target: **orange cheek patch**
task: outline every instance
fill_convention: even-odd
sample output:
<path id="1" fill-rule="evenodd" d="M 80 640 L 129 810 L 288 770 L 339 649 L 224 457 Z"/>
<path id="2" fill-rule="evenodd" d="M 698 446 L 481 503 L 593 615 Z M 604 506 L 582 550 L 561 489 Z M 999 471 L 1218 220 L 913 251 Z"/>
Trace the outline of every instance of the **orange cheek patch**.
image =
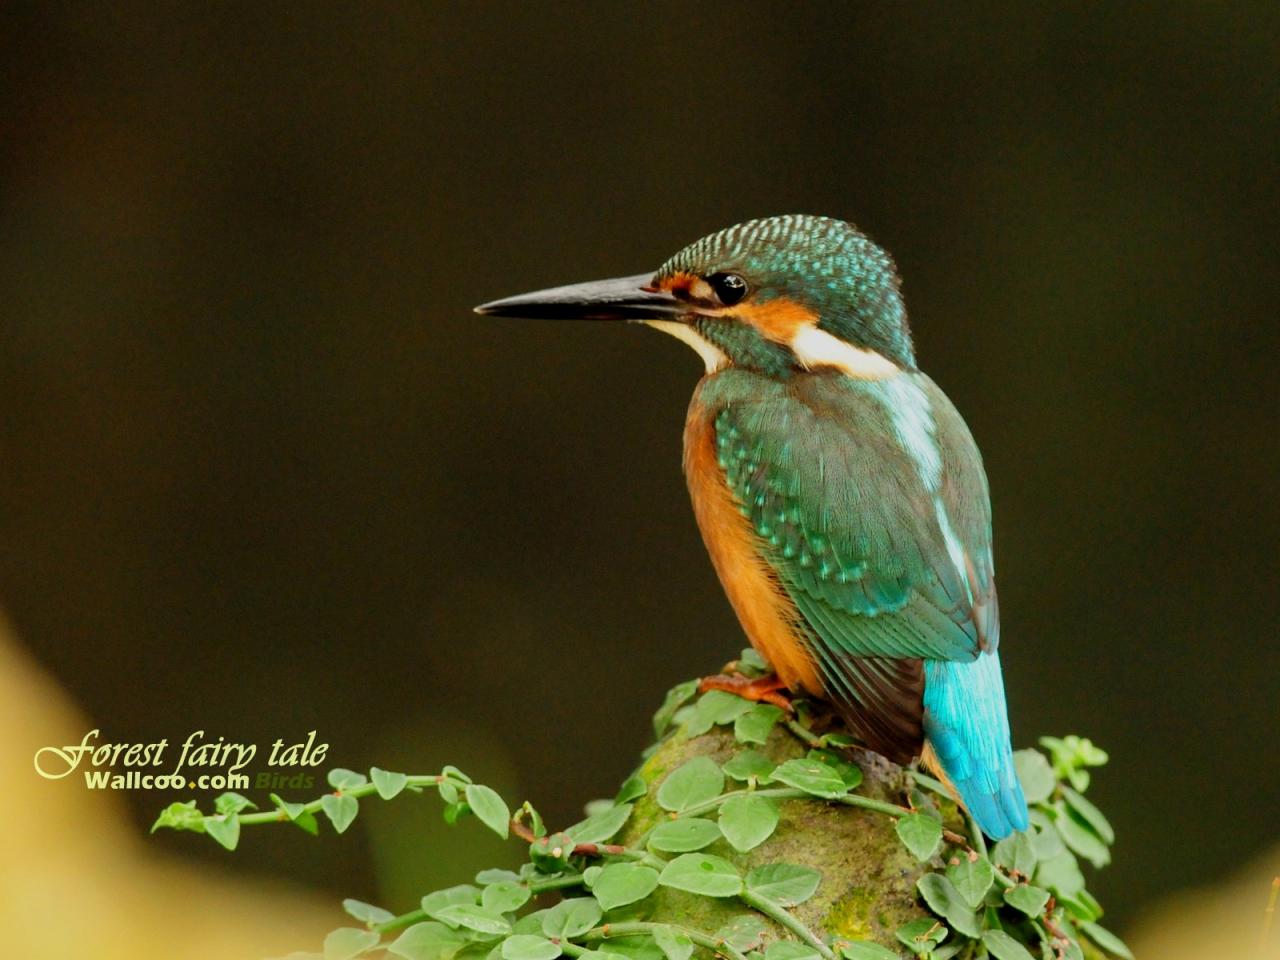
<path id="1" fill-rule="evenodd" d="M 763 303 L 740 305 L 734 309 L 734 315 L 759 330 L 762 335 L 773 342 L 789 344 L 800 329 L 807 326 L 816 326 L 819 316 L 808 308 L 790 299 L 780 297 Z"/>

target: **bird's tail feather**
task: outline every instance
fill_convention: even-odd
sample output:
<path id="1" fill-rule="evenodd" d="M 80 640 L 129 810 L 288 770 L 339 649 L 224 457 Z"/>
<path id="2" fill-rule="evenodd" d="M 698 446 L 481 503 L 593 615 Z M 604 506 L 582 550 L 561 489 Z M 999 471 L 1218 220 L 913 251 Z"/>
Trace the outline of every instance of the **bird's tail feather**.
<path id="1" fill-rule="evenodd" d="M 998 653 L 991 650 L 971 662 L 926 660 L 924 731 L 929 745 L 946 777 L 984 833 L 996 840 L 1016 830 L 1028 829 L 1026 801 L 1013 764 L 1006 703 Z"/>

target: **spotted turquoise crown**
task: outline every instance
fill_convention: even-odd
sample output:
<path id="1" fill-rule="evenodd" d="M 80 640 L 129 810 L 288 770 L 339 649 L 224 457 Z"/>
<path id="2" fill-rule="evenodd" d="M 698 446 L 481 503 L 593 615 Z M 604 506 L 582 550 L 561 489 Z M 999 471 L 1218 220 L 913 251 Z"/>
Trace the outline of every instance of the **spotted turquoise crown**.
<path id="1" fill-rule="evenodd" d="M 818 315 L 820 328 L 846 341 L 877 352 L 906 368 L 915 368 L 915 359 L 905 306 L 900 293 L 900 282 L 892 257 L 849 222 L 810 215 L 788 215 L 747 221 L 700 239 L 672 256 L 657 272 L 660 279 L 682 272 L 704 277 L 721 272 L 736 273 L 746 278 L 758 302 L 784 297 L 805 305 Z"/>

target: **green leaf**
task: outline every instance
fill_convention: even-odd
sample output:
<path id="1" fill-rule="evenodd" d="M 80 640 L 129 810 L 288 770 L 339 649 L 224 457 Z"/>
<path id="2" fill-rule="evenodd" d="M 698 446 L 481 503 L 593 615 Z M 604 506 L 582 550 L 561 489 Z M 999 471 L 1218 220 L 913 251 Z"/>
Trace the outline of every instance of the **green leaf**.
<path id="1" fill-rule="evenodd" d="M 747 647 L 742 650 L 739 656 L 737 665 L 739 670 L 744 673 L 766 674 L 770 672 L 770 667 L 758 651 L 751 647 Z"/>
<path id="2" fill-rule="evenodd" d="M 1083 820 L 1101 839 L 1107 845 L 1113 844 L 1115 840 L 1114 830 L 1108 820 L 1096 806 L 1081 794 L 1069 787 L 1062 787 L 1062 795 L 1069 808 Z"/>
<path id="3" fill-rule="evenodd" d="M 673 812 L 680 813 L 713 799 L 720 794 L 724 786 L 724 776 L 718 765 L 710 757 L 702 756 L 686 762 L 666 777 L 656 795 L 657 802 L 665 809 Z"/>
<path id="4" fill-rule="evenodd" d="M 481 903 L 484 908 L 499 914 L 503 914 L 515 911 L 525 904 L 530 898 L 531 894 L 527 886 L 516 882 L 508 881 L 501 881 L 485 886 L 481 896 Z"/>
<path id="5" fill-rule="evenodd" d="M 1079 819 L 1070 811 L 1063 808 L 1058 811 L 1055 825 L 1067 847 L 1090 862 L 1096 868 L 1102 868 L 1110 862 L 1110 851 L 1102 839 L 1087 825 Z"/>
<path id="6" fill-rule="evenodd" d="M 658 882 L 658 872 L 651 867 L 633 863 L 614 863 L 604 867 L 593 883 L 592 892 L 602 908 L 606 911 L 644 899 L 656 889 Z"/>
<path id="7" fill-rule="evenodd" d="M 765 960 L 817 960 L 820 956 L 816 950 L 807 944 L 789 940 L 776 940 L 768 944 L 764 952 Z"/>
<path id="8" fill-rule="evenodd" d="M 696 818 L 684 818 L 660 823 L 653 831 L 648 840 L 648 844 L 651 848 L 665 852 L 680 853 L 699 850 L 721 837 L 721 827 L 711 820 Z"/>
<path id="9" fill-rule="evenodd" d="M 1032 810 L 1031 819 L 1036 831 L 1032 841 L 1032 845 L 1038 861 L 1043 861 L 1061 855 L 1066 849 L 1061 837 L 1051 819 L 1040 810 Z"/>
<path id="10" fill-rule="evenodd" d="M 783 711 L 774 705 L 762 703 L 756 703 L 734 720 L 734 733 L 736 740 L 742 743 L 764 744 L 773 728 L 783 716 Z"/>
<path id="11" fill-rule="evenodd" d="M 352 960 L 377 945 L 381 939 L 378 933 L 358 928 L 339 928 L 329 933 L 324 939 L 323 950 L 324 960 Z"/>
<path id="12" fill-rule="evenodd" d="M 744 698 L 722 690 L 712 690 L 701 696 L 693 706 L 691 715 L 685 723 L 685 734 L 690 737 L 702 735 L 716 725 L 732 723 L 739 716 L 751 708 L 752 703 Z"/>
<path id="13" fill-rule="evenodd" d="M 639 799 L 647 794 L 647 785 L 644 779 L 638 776 L 632 776 L 624 781 L 614 799 L 615 804 L 621 805 Z"/>
<path id="14" fill-rule="evenodd" d="M 337 795 L 333 794 L 326 794 L 321 800 L 322 810 L 331 822 L 336 832 L 341 834 L 348 828 L 358 813 L 358 802 L 356 798 L 346 794 Z"/>
<path id="15" fill-rule="evenodd" d="M 947 867 L 946 876 L 952 883 L 965 903 L 975 909 L 980 906 L 986 893 L 994 881 L 994 870 L 989 860 L 980 856 L 973 860 L 962 854 L 958 863 Z"/>
<path id="16" fill-rule="evenodd" d="M 229 791 L 221 794 L 214 801 L 216 813 L 227 815 L 238 813 L 247 808 L 258 809 L 257 805 L 239 793 Z"/>
<path id="17" fill-rule="evenodd" d="M 820 761 L 833 769 L 841 779 L 847 789 L 854 789 L 862 783 L 863 775 L 861 768 L 833 752 L 821 749 L 813 749 L 808 752 L 807 758 Z"/>
<path id="18" fill-rule="evenodd" d="M 952 928 L 969 937 L 976 938 L 981 934 L 981 921 L 974 907 L 966 903 L 951 881 L 945 876 L 935 873 L 927 873 L 917 881 L 917 888 L 932 911 L 947 921 Z"/>
<path id="19" fill-rule="evenodd" d="M 996 843 L 992 853 L 993 862 L 1008 872 L 1030 879 L 1034 874 L 1037 861 L 1037 856 L 1032 835 L 1027 832 L 1016 832 Z"/>
<path id="20" fill-rule="evenodd" d="M 543 936 L 543 921 L 549 909 L 540 909 L 528 913 L 517 919 L 513 925 L 513 935 L 529 934 Z"/>
<path id="21" fill-rule="evenodd" d="M 491 868 L 479 871 L 475 878 L 475 883 L 482 885 L 487 885 L 506 882 L 518 883 L 522 879 L 519 874 L 511 870 Z"/>
<path id="22" fill-rule="evenodd" d="M 710 721 L 715 725 L 723 725 L 731 723 L 750 710 L 756 704 L 734 693 L 718 690 L 711 690 L 704 694 L 696 704 L 697 715 Z"/>
<path id="23" fill-rule="evenodd" d="M 998 960 L 1035 960 L 1025 947 L 1008 934 L 1000 930 L 988 930 L 982 933 L 982 942 L 990 954 Z"/>
<path id="24" fill-rule="evenodd" d="M 339 791 L 355 789 L 368 783 L 368 779 L 363 774 L 343 768 L 334 768 L 328 772 L 327 779 L 330 786 Z"/>
<path id="25" fill-rule="evenodd" d="M 744 750 L 737 753 L 723 765 L 723 772 L 736 780 L 743 781 L 748 781 L 754 778 L 760 781 L 766 780 L 776 767 L 776 763 L 765 755 L 755 750 Z"/>
<path id="26" fill-rule="evenodd" d="M 1074 855 L 1070 851 L 1064 850 L 1055 857 L 1040 860 L 1034 879 L 1037 885 L 1045 887 L 1060 896 L 1069 897 L 1074 895 L 1085 888 L 1085 881 Z"/>
<path id="27" fill-rule="evenodd" d="M 543 932 L 547 937 L 562 940 L 578 936 L 593 928 L 603 915 L 601 907 L 594 897 L 586 897 L 563 900 L 547 911 L 543 918 L 542 924 Z"/>
<path id="28" fill-rule="evenodd" d="M 284 812 L 290 821 L 296 821 L 298 817 L 305 812 L 305 804 L 301 803 L 290 803 L 285 801 L 276 794 L 272 793 L 268 796 L 276 808 Z"/>
<path id="29" fill-rule="evenodd" d="M 841 796 L 848 792 L 845 782 L 833 768 L 818 760 L 807 758 L 789 760 L 778 766 L 771 775 L 771 779 L 801 790 L 810 795 L 825 798 L 833 798 Z"/>
<path id="30" fill-rule="evenodd" d="M 1039 751 L 1032 749 L 1025 749 L 1014 752 L 1015 769 L 1020 780 L 1027 804 L 1033 804 L 1042 802 L 1050 797 L 1056 785 L 1056 777 L 1047 759 Z"/>
<path id="31" fill-rule="evenodd" d="M 817 870 L 800 865 L 784 863 L 773 863 L 757 867 L 749 873 L 746 879 L 746 888 L 750 893 L 767 898 L 783 906 L 795 906 L 809 899 L 816 891 L 821 881 L 821 875 Z"/>
<path id="32" fill-rule="evenodd" d="M 174 802 L 164 808 L 151 828 L 151 832 L 163 828 L 191 831 L 201 833 L 205 832 L 205 816 L 199 811 L 196 800 L 184 802 Z"/>
<path id="33" fill-rule="evenodd" d="M 898 836 L 910 852 L 920 861 L 929 861 L 937 850 L 942 838 L 942 824 L 927 815 L 917 813 L 901 817 L 898 821 L 895 828 Z"/>
<path id="34" fill-rule="evenodd" d="M 653 725 L 655 736 L 661 738 L 669 726 L 677 710 L 697 693 L 698 680 L 690 680 L 677 685 L 668 691 L 663 703 L 653 717 Z"/>
<path id="35" fill-rule="evenodd" d="M 240 824 L 237 813 L 226 816 L 214 816 L 206 817 L 204 823 L 204 831 L 221 845 L 228 850 L 234 851 L 238 843 L 240 832 Z"/>
<path id="36" fill-rule="evenodd" d="M 1086 890 L 1082 890 L 1072 896 L 1058 896 L 1058 901 L 1074 919 L 1082 921 L 1096 921 L 1104 914 L 1100 903 Z"/>
<path id="37" fill-rule="evenodd" d="M 461 904 L 474 905 L 479 901 L 480 890 L 469 884 L 463 884 L 430 893 L 421 898 L 420 905 L 423 912 L 432 917 L 439 919 L 439 913 L 448 907 Z"/>
<path id="38" fill-rule="evenodd" d="M 927 917 L 912 921 L 897 929 L 896 937 L 916 954 L 925 954 L 945 939 L 949 932 L 947 927 L 941 922 Z"/>
<path id="39" fill-rule="evenodd" d="M 507 938 L 502 944 L 501 953 L 503 960 L 552 960 L 561 955 L 562 951 L 560 946 L 541 936 L 529 934 L 517 934 Z"/>
<path id="40" fill-rule="evenodd" d="M 1019 885 L 1004 890 L 1003 896 L 1006 903 L 1030 917 L 1039 917 L 1043 912 L 1050 895 L 1048 891 L 1039 887 L 1028 885 Z"/>
<path id="41" fill-rule="evenodd" d="M 370 775 L 378 795 L 384 800 L 391 800 L 401 792 L 407 784 L 408 778 L 405 774 L 401 773 L 385 771 L 375 766 L 371 768 Z"/>
<path id="42" fill-rule="evenodd" d="M 469 942 L 466 934 L 436 921 L 427 921 L 410 926 L 392 943 L 386 948 L 389 953 L 410 960 L 448 960 Z"/>
<path id="43" fill-rule="evenodd" d="M 614 806 L 593 815 L 573 826 L 566 828 L 564 832 L 570 835 L 576 843 L 599 843 L 609 840 L 621 829 L 633 810 L 631 803 Z"/>
<path id="44" fill-rule="evenodd" d="M 395 915 L 384 909 L 355 899 L 347 898 L 342 901 L 342 905 L 345 912 L 354 918 L 370 925 L 381 924 L 393 919 Z"/>
<path id="45" fill-rule="evenodd" d="M 1087 789 L 1090 781 L 1090 773 L 1086 768 L 1105 764 L 1109 760 L 1106 752 L 1094 746 L 1090 740 L 1072 735 L 1062 738 L 1042 737 L 1039 742 L 1050 751 L 1050 757 L 1055 773 L 1059 778 L 1068 780 L 1075 789 L 1082 792 Z"/>
<path id="46" fill-rule="evenodd" d="M 290 821 L 300 829 L 314 836 L 318 836 L 319 832 L 319 824 L 317 818 L 313 813 L 304 810 Z"/>
<path id="47" fill-rule="evenodd" d="M 715 939 L 725 942 L 742 953 L 753 950 L 762 945 L 762 938 L 769 925 L 757 914 L 739 914 L 720 927 L 713 935 Z"/>
<path id="48" fill-rule="evenodd" d="M 1124 960 L 1134 960 L 1134 956 L 1131 951 L 1121 939 L 1105 928 L 1093 922 L 1085 921 L 1080 924 L 1081 928 L 1091 940 L 1106 952 Z"/>
<path id="49" fill-rule="evenodd" d="M 511 932 L 510 924 L 501 914 L 478 905 L 467 903 L 459 903 L 447 906 L 436 912 L 435 916 L 447 924 L 486 934 L 505 935 Z"/>
<path id="50" fill-rule="evenodd" d="M 734 865 L 722 858 L 702 853 L 687 853 L 675 858 L 664 868 L 658 880 L 661 885 L 688 892 L 713 897 L 724 897 L 735 896 L 743 890 L 743 882 Z"/>
<path id="51" fill-rule="evenodd" d="M 729 798 L 721 805 L 719 820 L 720 831 L 731 845 L 740 852 L 747 852 L 766 840 L 774 831 L 779 821 L 779 812 L 777 804 L 769 798 L 748 794 Z"/>
<path id="52" fill-rule="evenodd" d="M 466 802 L 478 818 L 488 827 L 504 839 L 508 838 L 511 815 L 508 806 L 498 793 L 489 787 L 478 784 L 468 784 L 465 790 Z"/>
<path id="53" fill-rule="evenodd" d="M 689 960 L 695 946 L 686 934 L 666 924 L 655 928 L 653 936 L 656 944 L 668 960 Z"/>
<path id="54" fill-rule="evenodd" d="M 846 960 L 898 960 L 898 954 L 876 943 L 865 941 L 859 941 L 846 944 L 841 951 Z"/>

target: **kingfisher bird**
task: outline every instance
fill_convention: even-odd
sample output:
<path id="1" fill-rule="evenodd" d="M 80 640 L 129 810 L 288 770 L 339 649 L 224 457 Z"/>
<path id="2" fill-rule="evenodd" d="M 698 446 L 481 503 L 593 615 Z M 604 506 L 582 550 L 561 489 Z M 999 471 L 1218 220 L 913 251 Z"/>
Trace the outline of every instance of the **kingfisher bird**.
<path id="1" fill-rule="evenodd" d="M 698 527 L 725 592 L 748 638 L 773 671 L 767 678 L 712 677 L 703 686 L 788 705 L 783 690 L 830 701 L 866 747 L 900 764 L 922 760 L 945 780 L 984 833 L 996 840 L 1027 827 L 1027 806 L 1014 766 L 998 646 L 999 627 L 988 485 L 980 454 L 966 423 L 940 388 L 918 368 L 897 270 L 890 256 L 850 222 L 818 216 L 790 215 L 752 220 L 702 238 L 670 257 L 655 273 L 560 287 L 486 303 L 475 311 L 492 316 L 633 321 L 672 335 L 695 349 L 706 367 L 687 412 L 682 463 Z"/>

